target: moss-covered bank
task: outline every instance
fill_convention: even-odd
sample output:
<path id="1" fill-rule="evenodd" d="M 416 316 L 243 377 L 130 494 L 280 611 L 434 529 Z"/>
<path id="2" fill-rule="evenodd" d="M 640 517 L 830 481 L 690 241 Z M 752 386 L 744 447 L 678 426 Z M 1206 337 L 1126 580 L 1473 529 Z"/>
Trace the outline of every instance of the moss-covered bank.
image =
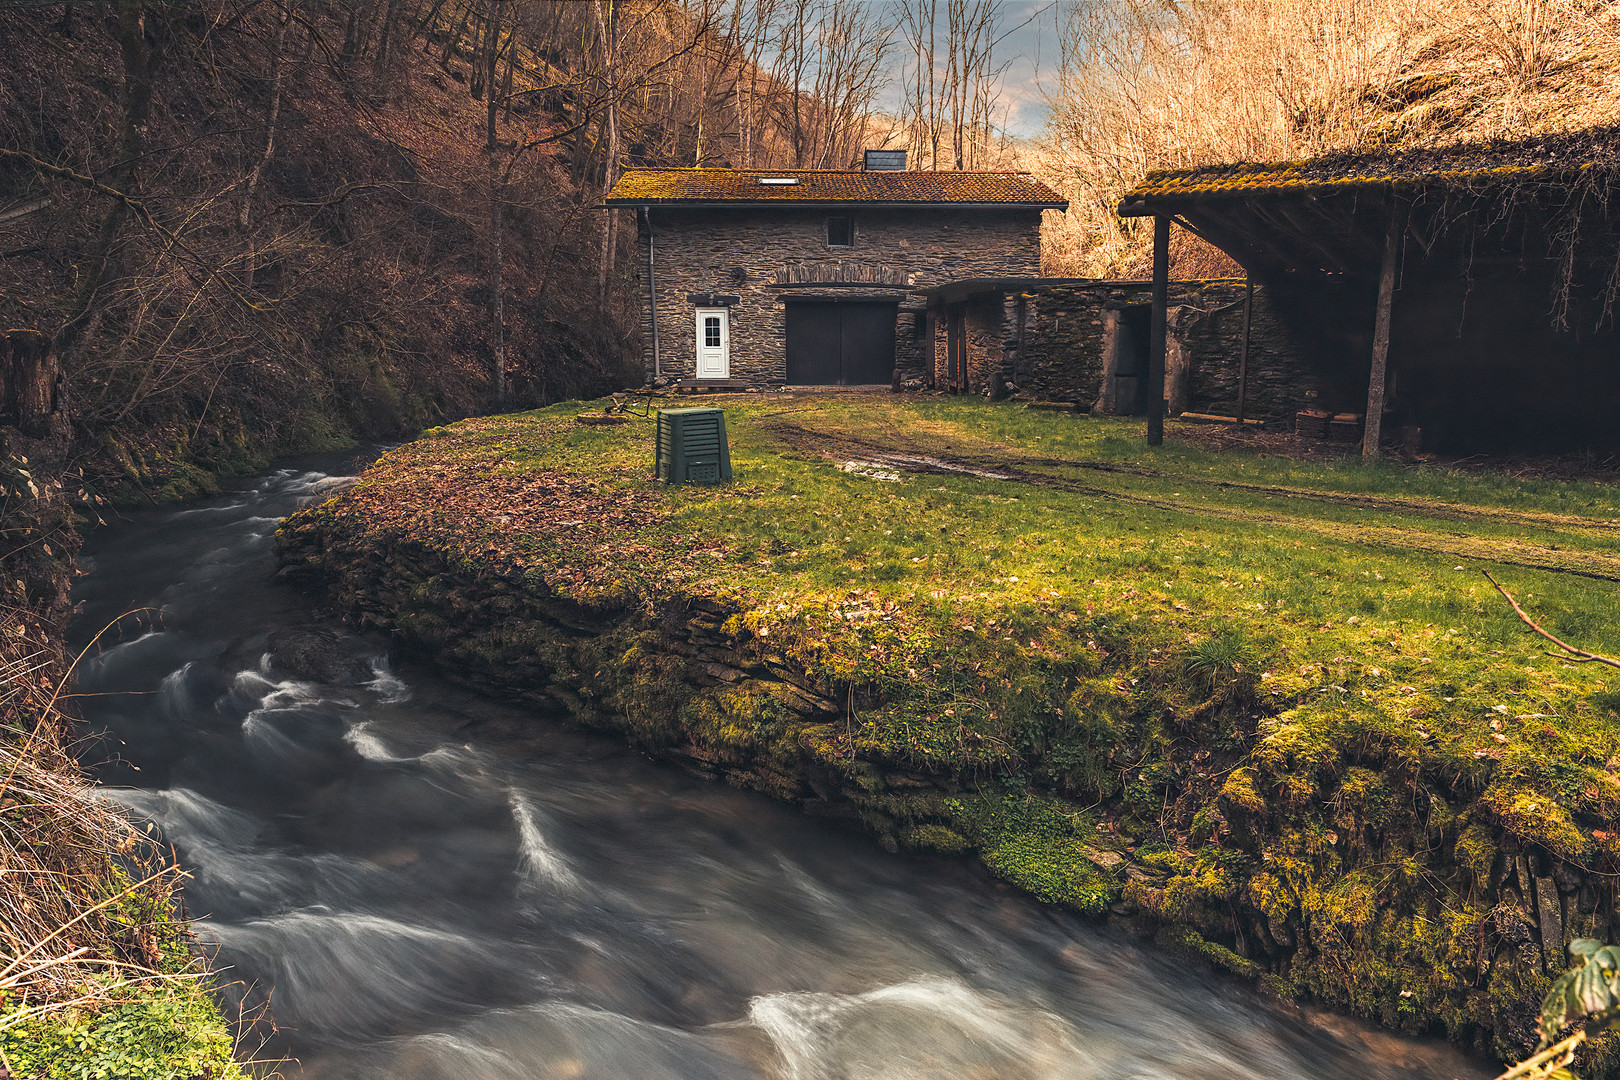
<path id="1" fill-rule="evenodd" d="M 1616 938 L 1620 730 L 1602 674 L 1542 655 L 1485 586 L 1453 568 L 1464 543 L 1592 648 L 1620 638 L 1612 604 L 1591 581 L 1614 572 L 1614 494 L 1603 487 L 1278 462 L 1175 448 L 1148 460 L 1123 425 L 964 402 L 908 402 L 883 398 L 728 403 L 738 481 L 728 487 L 662 489 L 647 478 L 648 428 L 580 426 L 568 407 L 441 428 L 382 459 L 353 490 L 289 519 L 278 536 L 287 571 L 323 578 L 352 620 L 388 630 L 454 677 L 505 694 L 558 703 L 582 724 L 623 733 L 645 749 L 826 814 L 860 820 L 888 847 L 975 853 L 995 873 L 1046 900 L 1159 925 L 1161 939 L 1273 986 L 1414 1032 L 1439 1030 L 1509 1058 L 1531 1045 L 1539 1002 L 1571 936 Z"/>

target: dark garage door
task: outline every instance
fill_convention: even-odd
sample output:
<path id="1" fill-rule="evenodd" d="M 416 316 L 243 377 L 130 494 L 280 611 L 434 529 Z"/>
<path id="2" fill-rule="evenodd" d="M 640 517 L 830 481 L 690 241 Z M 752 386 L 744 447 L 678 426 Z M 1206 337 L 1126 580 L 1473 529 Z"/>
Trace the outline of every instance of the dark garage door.
<path id="1" fill-rule="evenodd" d="M 890 384 L 894 365 L 897 304 L 892 302 L 799 302 L 788 302 L 786 317 L 787 353 L 787 383 L 794 385 L 845 385 Z"/>

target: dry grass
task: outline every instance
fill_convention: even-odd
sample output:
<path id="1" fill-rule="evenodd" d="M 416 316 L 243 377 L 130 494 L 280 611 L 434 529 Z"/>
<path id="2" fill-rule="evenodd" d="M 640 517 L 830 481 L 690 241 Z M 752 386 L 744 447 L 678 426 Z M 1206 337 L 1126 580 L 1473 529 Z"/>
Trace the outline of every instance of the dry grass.
<path id="1" fill-rule="evenodd" d="M 1611 0 L 1187 0 L 1181 3 L 1128 0 L 1119 4 L 1075 5 L 1064 30 L 1059 76 L 1047 132 L 1031 155 L 1033 168 L 1071 199 L 1072 210 L 1048 223 L 1043 256 L 1049 274 L 1138 275 L 1146 266 L 1143 229 L 1113 214 L 1120 195 L 1151 169 L 1298 158 L 1335 150 L 1409 149 L 1576 130 L 1620 122 L 1620 5 Z M 1180 276 L 1197 276 L 1220 264 L 1191 236 L 1173 253 Z"/>
<path id="2" fill-rule="evenodd" d="M 31 459 L 18 454 L 22 440 L 14 439 L 0 455 L 0 1076 L 65 1075 L 54 1071 L 57 1062 L 97 1063 L 90 1075 L 146 1075 L 140 1062 L 166 1062 L 185 1075 L 237 1076 L 226 1026 L 205 990 L 206 966 L 198 962 L 188 928 L 177 917 L 178 872 L 164 849 L 112 805 L 99 798 L 73 754 L 76 736 L 73 719 L 61 708 L 73 665 L 63 650 L 62 630 L 70 609 L 66 589 L 78 540 L 72 530 L 71 485 L 63 489 L 60 454 L 45 444 L 27 443 Z"/>
<path id="3" fill-rule="evenodd" d="M 0 902 L 0 993 L 7 1001 L 0 1018 L 0 1031 L 40 1013 L 103 1002 L 117 988 L 134 982 L 196 977 L 165 973 L 162 934 L 172 902 L 173 872 L 157 858 L 149 840 L 126 818 L 98 799 L 65 748 L 71 724 L 57 708 L 57 684 L 63 661 L 52 641 L 20 636 L 0 665 Z M 7 610 L 0 615 L 15 627 L 27 625 L 27 613 Z M 131 916 L 134 912 L 148 912 L 150 921 Z"/>

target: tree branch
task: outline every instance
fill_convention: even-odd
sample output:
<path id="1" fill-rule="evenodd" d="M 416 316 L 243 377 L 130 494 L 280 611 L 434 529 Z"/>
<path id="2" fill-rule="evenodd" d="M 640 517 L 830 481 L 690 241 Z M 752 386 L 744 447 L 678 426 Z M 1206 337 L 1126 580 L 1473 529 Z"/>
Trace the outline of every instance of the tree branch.
<path id="1" fill-rule="evenodd" d="M 1531 630 L 1562 648 L 1570 655 L 1566 656 L 1549 653 L 1548 655 L 1577 662 L 1597 662 L 1620 669 L 1620 660 L 1589 652 L 1570 645 L 1545 630 L 1529 616 L 1501 584 L 1487 571 L 1481 570 L 1485 577 L 1508 602 L 1518 616 Z"/>
<path id="2" fill-rule="evenodd" d="M 122 202 L 144 224 L 165 238 L 171 246 L 194 259 L 208 277 L 218 281 L 237 301 L 252 310 L 265 311 L 264 305 L 256 303 L 225 276 L 189 248 L 176 233 L 155 220 L 144 202 L 91 177 L 45 161 L 29 153 L 0 147 L 0 158 L 9 158 L 27 163 L 38 171 L 88 188 L 97 193 Z"/>

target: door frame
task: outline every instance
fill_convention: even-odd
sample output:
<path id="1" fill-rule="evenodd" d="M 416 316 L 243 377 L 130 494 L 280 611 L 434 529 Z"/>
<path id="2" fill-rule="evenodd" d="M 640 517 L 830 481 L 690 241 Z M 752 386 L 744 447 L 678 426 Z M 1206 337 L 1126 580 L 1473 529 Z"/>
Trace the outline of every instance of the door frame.
<path id="1" fill-rule="evenodd" d="M 730 379 L 730 360 L 729 307 L 697 307 L 694 316 L 694 377 L 698 379 Z M 714 348 L 705 345 L 705 319 L 711 316 L 719 316 L 720 342 L 718 349 L 719 373 L 705 371 L 704 364 L 706 357 L 713 360 Z"/>

